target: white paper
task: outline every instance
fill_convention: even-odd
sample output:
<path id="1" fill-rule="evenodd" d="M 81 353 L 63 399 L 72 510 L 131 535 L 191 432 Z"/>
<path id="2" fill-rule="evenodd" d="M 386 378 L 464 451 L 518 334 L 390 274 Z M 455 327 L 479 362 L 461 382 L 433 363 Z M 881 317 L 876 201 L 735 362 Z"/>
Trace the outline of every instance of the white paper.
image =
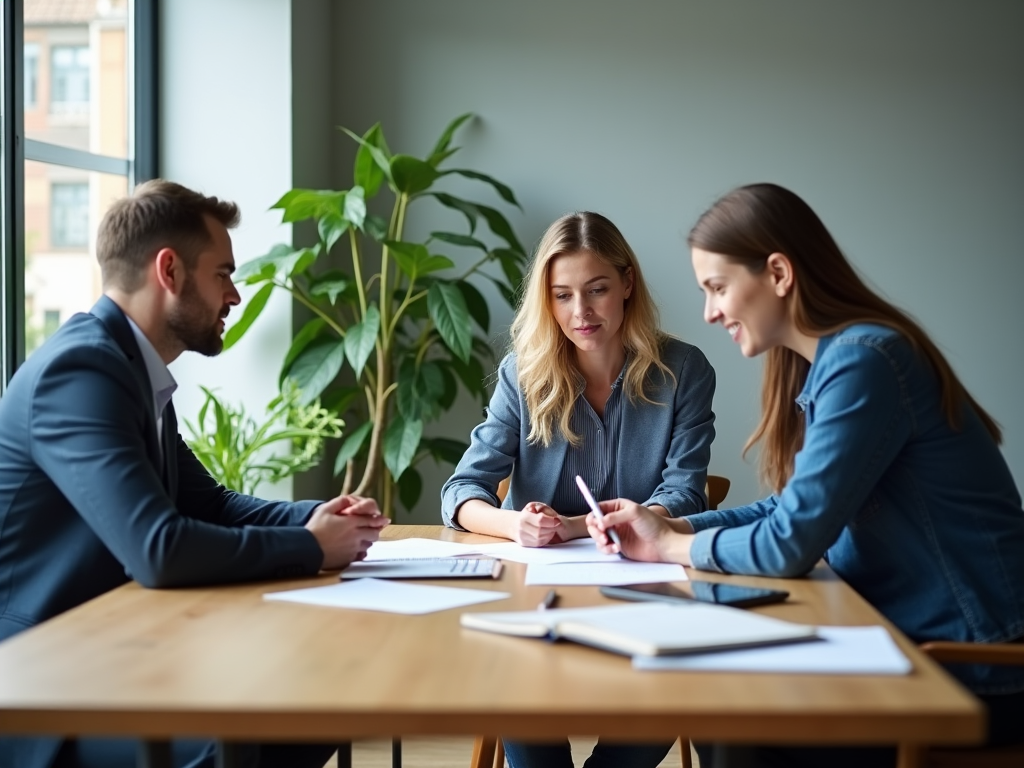
<path id="1" fill-rule="evenodd" d="M 297 602 L 321 606 L 406 614 L 423 614 L 508 598 L 508 593 L 484 590 L 410 584 L 399 582 L 365 578 L 326 586 L 263 594 L 264 600 Z"/>
<path id="2" fill-rule="evenodd" d="M 593 539 L 587 537 L 572 540 L 563 543 L 541 547 L 526 547 L 512 541 L 477 545 L 476 552 L 505 560 L 530 564 L 572 563 L 589 562 L 619 562 L 623 560 L 617 555 L 607 555 L 599 552 Z"/>
<path id="3" fill-rule="evenodd" d="M 552 563 L 532 563 L 528 566 L 525 581 L 525 585 L 586 585 L 609 586 L 642 583 L 689 580 L 683 567 L 677 564 L 653 563 L 617 559 L 613 562 Z"/>
<path id="4" fill-rule="evenodd" d="M 912 671 L 912 665 L 899 649 L 884 627 L 818 627 L 818 633 L 822 640 L 780 646 L 663 657 L 633 657 L 633 668 L 640 670 L 722 671 L 799 674 L 904 675 Z"/>
<path id="5" fill-rule="evenodd" d="M 421 538 L 408 538 L 395 540 L 378 541 L 371 546 L 364 561 L 403 559 L 429 559 L 441 557 L 450 557 L 480 553 L 479 545 L 475 545 Z"/>

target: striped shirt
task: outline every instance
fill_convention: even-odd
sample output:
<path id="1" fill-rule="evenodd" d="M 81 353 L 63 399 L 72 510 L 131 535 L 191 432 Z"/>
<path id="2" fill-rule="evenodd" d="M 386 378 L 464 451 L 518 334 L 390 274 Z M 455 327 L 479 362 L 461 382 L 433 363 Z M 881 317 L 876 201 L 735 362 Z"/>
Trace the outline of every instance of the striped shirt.
<path id="1" fill-rule="evenodd" d="M 614 466 L 619 439 L 622 416 L 624 365 L 605 404 L 603 418 L 592 407 L 581 390 L 574 404 L 570 422 L 572 430 L 582 438 L 579 446 L 568 446 L 560 478 L 550 507 L 560 514 L 570 516 L 586 514 L 589 509 L 575 482 L 576 474 L 583 478 L 596 500 L 601 501 L 619 497 Z"/>

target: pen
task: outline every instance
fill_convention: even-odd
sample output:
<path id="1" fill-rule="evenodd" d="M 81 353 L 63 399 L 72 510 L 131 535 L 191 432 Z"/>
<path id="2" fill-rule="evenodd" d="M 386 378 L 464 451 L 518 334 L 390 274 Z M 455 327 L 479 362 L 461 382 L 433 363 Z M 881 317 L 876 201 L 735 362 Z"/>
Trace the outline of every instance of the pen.
<path id="1" fill-rule="evenodd" d="M 593 496 L 583 479 L 578 474 L 575 478 L 577 484 L 586 501 L 598 520 L 603 520 L 604 516 Z M 606 532 L 612 541 L 619 546 L 619 555 L 625 557 L 622 553 L 621 542 L 617 532 L 613 528 L 609 528 Z"/>
<path id="2" fill-rule="evenodd" d="M 558 600 L 558 593 L 553 589 L 549 589 L 541 603 L 538 605 L 537 610 L 541 611 L 555 607 Z"/>

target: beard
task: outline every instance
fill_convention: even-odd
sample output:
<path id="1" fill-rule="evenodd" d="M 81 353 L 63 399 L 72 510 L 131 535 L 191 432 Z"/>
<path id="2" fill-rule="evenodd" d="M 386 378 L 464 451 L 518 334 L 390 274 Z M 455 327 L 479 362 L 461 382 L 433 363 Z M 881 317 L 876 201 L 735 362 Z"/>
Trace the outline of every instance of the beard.
<path id="1" fill-rule="evenodd" d="M 182 290 L 180 301 L 168 318 L 168 328 L 171 334 L 189 351 L 197 352 L 205 356 L 217 356 L 223 349 L 223 341 L 218 321 L 228 315 L 229 307 L 224 305 L 211 322 L 211 309 L 202 299 L 192 276 L 188 275 Z"/>

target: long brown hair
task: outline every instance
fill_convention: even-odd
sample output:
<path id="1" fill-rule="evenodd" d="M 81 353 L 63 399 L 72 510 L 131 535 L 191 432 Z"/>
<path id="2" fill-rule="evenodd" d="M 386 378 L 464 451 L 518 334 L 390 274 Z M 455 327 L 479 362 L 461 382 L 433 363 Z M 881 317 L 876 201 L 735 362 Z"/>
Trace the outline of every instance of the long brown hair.
<path id="1" fill-rule="evenodd" d="M 935 344 L 915 321 L 872 291 L 857 274 L 815 212 L 796 194 L 775 184 L 756 184 L 737 188 L 720 199 L 700 217 L 688 235 L 688 245 L 720 255 L 756 274 L 763 272 L 769 255 L 780 252 L 790 260 L 795 276 L 792 294 L 792 314 L 797 330 L 811 336 L 823 336 L 857 323 L 875 323 L 897 330 L 927 359 L 939 380 L 943 413 L 953 429 L 960 428 L 964 403 L 969 404 L 997 443 L 1001 442 L 1000 426 L 969 394 Z M 744 453 L 763 439 L 760 467 L 762 478 L 777 492 L 783 488 L 794 471 L 795 456 L 804 443 L 804 418 L 792 404 L 805 384 L 811 363 L 792 350 L 780 346 L 768 350 L 762 386 L 762 412 L 760 422 L 744 447 Z"/>
<path id="2" fill-rule="evenodd" d="M 631 274 L 632 291 L 624 306 L 622 337 L 624 348 L 630 356 L 624 376 L 624 390 L 631 401 L 653 402 L 646 391 L 656 370 L 668 381 L 675 375 L 661 360 L 661 349 L 668 336 L 660 330 L 658 311 L 644 280 L 636 255 L 615 225 L 601 214 L 585 211 L 564 215 L 549 226 L 541 240 L 525 281 L 524 293 L 510 330 L 512 351 L 516 354 L 518 381 L 532 421 L 528 442 L 549 446 L 558 430 L 571 445 L 578 445 L 583 439 L 571 429 L 571 415 L 583 377 L 576 365 L 575 347 L 561 330 L 552 313 L 549 277 L 552 262 L 560 256 L 586 251 L 615 268 L 621 278 Z"/>

